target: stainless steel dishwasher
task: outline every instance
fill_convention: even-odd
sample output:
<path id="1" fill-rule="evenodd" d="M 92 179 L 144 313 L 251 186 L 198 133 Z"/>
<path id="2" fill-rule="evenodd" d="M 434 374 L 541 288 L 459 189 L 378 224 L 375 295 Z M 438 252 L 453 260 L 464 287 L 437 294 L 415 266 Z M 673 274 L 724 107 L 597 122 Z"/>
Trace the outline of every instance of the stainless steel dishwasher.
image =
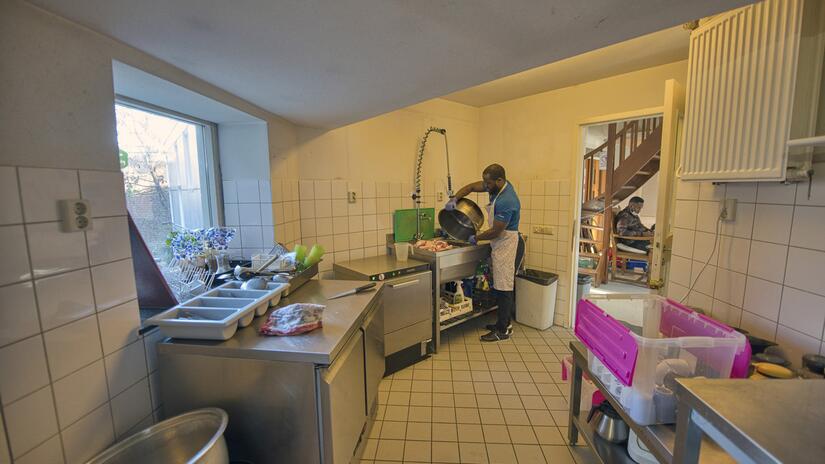
<path id="1" fill-rule="evenodd" d="M 416 260 L 398 261 L 392 256 L 378 256 L 333 264 L 335 279 L 384 281 L 383 296 L 383 309 L 385 375 L 391 374 L 424 358 L 429 354 L 433 333 L 433 299 L 432 276 L 428 263 Z"/>

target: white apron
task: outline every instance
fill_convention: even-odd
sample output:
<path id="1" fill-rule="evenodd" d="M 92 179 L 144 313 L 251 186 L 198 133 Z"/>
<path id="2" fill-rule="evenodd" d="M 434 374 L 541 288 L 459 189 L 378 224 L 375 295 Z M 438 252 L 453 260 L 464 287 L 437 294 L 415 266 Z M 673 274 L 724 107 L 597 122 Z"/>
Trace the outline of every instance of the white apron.
<path id="1" fill-rule="evenodd" d="M 514 290 L 515 263 L 519 240 L 519 231 L 514 231 L 505 230 L 496 238 L 490 241 L 492 251 L 491 256 L 493 280 L 493 288 L 502 291 L 510 291 Z M 500 190 L 491 203 L 486 206 L 489 227 L 493 227 L 494 221 L 494 206 L 499 196 L 510 184 L 505 182 L 505 186 Z"/>

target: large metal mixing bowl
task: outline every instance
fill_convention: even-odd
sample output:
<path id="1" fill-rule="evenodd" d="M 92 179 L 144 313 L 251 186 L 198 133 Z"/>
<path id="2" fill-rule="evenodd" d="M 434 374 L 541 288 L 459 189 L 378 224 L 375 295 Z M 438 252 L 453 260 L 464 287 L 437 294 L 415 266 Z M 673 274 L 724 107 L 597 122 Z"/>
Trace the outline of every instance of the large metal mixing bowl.
<path id="1" fill-rule="evenodd" d="M 139 432 L 106 450 L 91 460 L 86 464 L 129 464 L 146 463 L 229 464 L 228 450 L 223 434 L 228 423 L 228 414 L 220 408 L 205 408 L 182 414 L 166 420 Z"/>
<path id="2" fill-rule="evenodd" d="M 439 212 L 438 217 L 441 229 L 454 239 L 462 241 L 467 241 L 471 235 L 476 235 L 479 230 L 483 227 L 484 221 L 484 216 L 482 211 L 476 203 L 466 198 L 462 198 L 457 201 L 455 210 L 450 211 L 443 209 Z"/>

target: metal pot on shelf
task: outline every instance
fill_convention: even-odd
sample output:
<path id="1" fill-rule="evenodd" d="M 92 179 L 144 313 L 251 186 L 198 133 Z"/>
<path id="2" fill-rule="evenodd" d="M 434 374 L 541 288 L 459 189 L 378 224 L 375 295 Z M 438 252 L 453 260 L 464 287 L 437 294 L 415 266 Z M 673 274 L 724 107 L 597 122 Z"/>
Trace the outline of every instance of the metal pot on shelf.
<path id="1" fill-rule="evenodd" d="M 598 406 L 593 407 L 589 413 L 587 421 L 591 424 L 598 435 L 605 440 L 612 443 L 621 443 L 627 441 L 629 434 L 629 426 L 623 421 L 618 413 L 609 402 L 605 401 Z"/>
<path id="2" fill-rule="evenodd" d="M 456 203 L 456 208 L 451 211 L 443 209 L 439 212 L 438 217 L 441 229 L 454 239 L 462 241 L 467 241 L 471 235 L 475 235 L 484 226 L 484 216 L 480 207 L 474 202 L 466 198 L 461 198 Z"/>

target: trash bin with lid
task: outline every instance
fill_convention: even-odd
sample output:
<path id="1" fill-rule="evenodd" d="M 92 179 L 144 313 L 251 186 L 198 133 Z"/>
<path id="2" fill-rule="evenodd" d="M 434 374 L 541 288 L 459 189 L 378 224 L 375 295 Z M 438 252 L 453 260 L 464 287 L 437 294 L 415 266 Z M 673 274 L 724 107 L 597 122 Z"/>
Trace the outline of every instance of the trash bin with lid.
<path id="1" fill-rule="evenodd" d="M 556 296 L 558 275 L 551 273 L 527 268 L 523 273 L 517 275 L 515 281 L 516 311 L 515 318 L 517 322 L 541 330 L 547 329 L 553 324 Z"/>
<path id="2" fill-rule="evenodd" d="M 583 298 L 587 297 L 590 292 L 592 281 L 592 276 L 585 274 L 578 274 L 577 282 L 576 301 L 578 301 Z"/>

